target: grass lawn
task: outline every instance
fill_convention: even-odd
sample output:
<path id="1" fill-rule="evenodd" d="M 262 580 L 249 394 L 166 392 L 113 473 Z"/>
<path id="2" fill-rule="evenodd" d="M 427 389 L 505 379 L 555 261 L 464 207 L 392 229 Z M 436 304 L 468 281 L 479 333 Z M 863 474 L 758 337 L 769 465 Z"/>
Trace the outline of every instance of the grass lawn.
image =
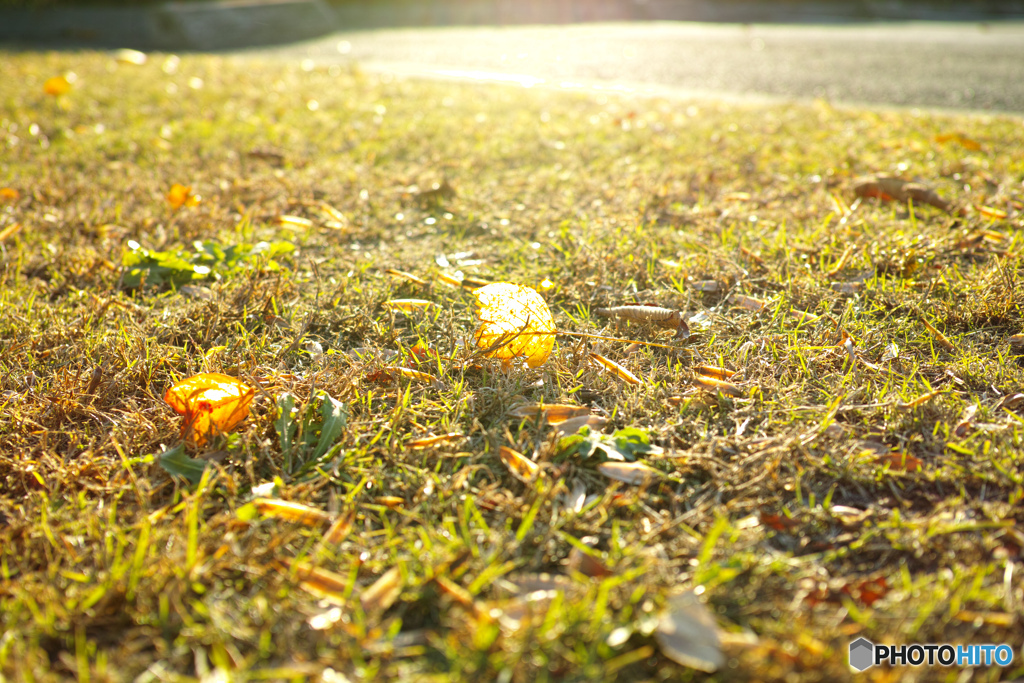
<path id="1" fill-rule="evenodd" d="M 771 106 L 648 99 L 381 78 L 351 69 L 202 56 L 151 58 L 141 66 L 100 53 L 5 53 L 0 63 L 0 677 L 11 681 L 364 680 L 703 680 L 717 666 L 709 681 L 1000 680 L 1021 676 L 1024 535 L 1023 392 L 1021 251 L 1024 246 L 1024 126 L 1019 118 L 837 109 L 825 103 Z M 477 348 L 473 287 L 490 281 L 529 285 L 542 294 L 561 333 L 548 361 L 533 368 L 494 361 Z M 246 421 L 198 446 L 163 397 L 175 382 L 204 371 L 231 375 L 256 390 Z M 846 648 L 858 636 L 877 643 L 1009 643 L 1016 655 L 1011 667 L 883 667 L 852 674 Z M 868 173 L 919 180 L 953 204 L 949 209 L 855 196 L 856 179 Z M 596 309 L 646 303 L 682 312 L 692 335 L 598 315 Z M 576 422 L 524 417 L 537 402 L 580 406 Z M 71 71 L 67 93 L 47 95 L 44 82 Z"/>

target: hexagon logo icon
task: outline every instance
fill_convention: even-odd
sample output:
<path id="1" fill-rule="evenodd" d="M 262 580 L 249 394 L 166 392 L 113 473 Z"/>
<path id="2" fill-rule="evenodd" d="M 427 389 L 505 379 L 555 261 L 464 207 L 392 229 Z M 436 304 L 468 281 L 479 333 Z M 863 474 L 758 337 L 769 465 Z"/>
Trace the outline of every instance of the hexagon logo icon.
<path id="1" fill-rule="evenodd" d="M 874 644 L 862 637 L 849 644 L 849 663 L 851 667 L 861 672 L 872 666 L 874 657 Z"/>

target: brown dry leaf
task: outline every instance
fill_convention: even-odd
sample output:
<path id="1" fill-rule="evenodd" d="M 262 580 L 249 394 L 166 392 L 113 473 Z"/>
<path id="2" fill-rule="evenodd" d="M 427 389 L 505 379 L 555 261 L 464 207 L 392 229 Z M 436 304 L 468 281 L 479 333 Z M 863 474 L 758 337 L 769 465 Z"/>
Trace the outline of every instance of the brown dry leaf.
<path id="1" fill-rule="evenodd" d="M 2 230 L 0 230 L 0 244 L 6 240 L 19 232 L 22 228 L 22 224 L 17 222 L 8 226 Z"/>
<path id="2" fill-rule="evenodd" d="M 900 178 L 877 176 L 869 176 L 855 181 L 854 191 L 857 196 L 862 197 L 878 198 L 883 201 L 898 201 L 902 202 L 913 201 L 916 205 L 927 204 L 948 212 L 951 206 L 950 202 L 943 200 L 930 188 L 922 184 L 906 181 Z"/>
<path id="3" fill-rule="evenodd" d="M 655 480 L 661 474 L 656 470 L 638 462 L 626 462 L 610 461 L 600 464 L 597 469 L 600 473 L 611 479 L 633 485 L 644 485 Z"/>
<path id="4" fill-rule="evenodd" d="M 934 390 L 918 397 L 906 403 L 897 403 L 896 407 L 903 410 L 911 410 L 944 393 L 944 390 Z"/>
<path id="5" fill-rule="evenodd" d="M 713 616 L 693 592 L 687 592 L 670 598 L 661 614 L 655 634 L 655 638 L 664 654 L 681 665 L 709 673 L 714 672 L 725 664 L 725 658 L 721 648 L 718 625 Z"/>
<path id="6" fill-rule="evenodd" d="M 399 597 L 403 588 L 401 570 L 397 567 L 393 567 L 377 579 L 373 584 L 363 591 L 360 597 L 360 602 L 364 611 L 368 612 L 388 609 Z"/>
<path id="7" fill-rule="evenodd" d="M 383 302 L 383 306 L 391 310 L 397 310 L 410 313 L 415 310 L 435 305 L 432 301 L 420 299 L 395 299 Z"/>
<path id="8" fill-rule="evenodd" d="M 767 305 L 765 301 L 748 296 L 734 293 L 735 294 L 730 295 L 729 301 L 739 307 L 754 311 L 759 311 Z"/>
<path id="9" fill-rule="evenodd" d="M 826 273 L 827 276 L 832 277 L 841 271 L 846 265 L 850 256 L 853 254 L 854 250 L 853 246 L 848 246 L 836 262 Z"/>
<path id="10" fill-rule="evenodd" d="M 956 349 L 955 345 L 944 335 L 932 325 L 929 322 L 922 314 L 919 317 L 926 328 L 933 336 L 940 345 L 950 351 L 955 351 Z"/>
<path id="11" fill-rule="evenodd" d="M 513 449 L 503 446 L 499 447 L 499 457 L 509 470 L 513 476 L 525 483 L 530 483 L 535 479 L 539 472 L 539 466 L 535 463 Z"/>
<path id="12" fill-rule="evenodd" d="M 564 404 L 530 404 L 519 406 L 511 410 L 509 414 L 516 417 L 535 421 L 539 420 L 547 424 L 557 424 L 572 418 L 588 415 L 590 411 L 589 407 Z"/>
<path id="13" fill-rule="evenodd" d="M 404 505 L 405 501 L 404 499 L 398 496 L 378 496 L 373 499 L 376 504 L 382 505 L 391 509 L 396 509 L 400 508 Z"/>
<path id="14" fill-rule="evenodd" d="M 727 380 L 736 374 L 735 372 L 717 366 L 705 365 L 700 365 L 694 368 L 694 369 L 697 374 L 717 380 Z"/>
<path id="15" fill-rule="evenodd" d="M 569 419 L 554 425 L 554 429 L 556 436 L 560 438 L 564 436 L 575 434 L 583 427 L 586 426 L 593 430 L 599 430 L 607 423 L 607 419 L 601 416 L 595 415 L 585 415 Z"/>
<path id="16" fill-rule="evenodd" d="M 387 269 L 385 273 L 393 277 L 404 279 L 420 286 L 427 286 L 428 282 L 417 276 L 407 272 L 395 269 Z"/>
<path id="17" fill-rule="evenodd" d="M 720 288 L 719 282 L 714 280 L 702 280 L 698 281 L 687 282 L 689 286 L 698 291 L 707 292 L 717 292 Z"/>
<path id="18" fill-rule="evenodd" d="M 864 284 L 861 282 L 833 282 L 829 284 L 834 291 L 845 294 L 853 294 L 859 292 L 864 288 Z"/>
<path id="19" fill-rule="evenodd" d="M 164 399 L 174 410 L 185 417 L 182 434 L 191 436 L 197 446 L 203 446 L 210 437 L 226 433 L 243 421 L 249 415 L 249 406 L 255 394 L 254 389 L 235 378 L 218 373 L 201 373 L 179 382 L 166 391 Z"/>
<path id="20" fill-rule="evenodd" d="M 680 311 L 662 307 L 643 305 L 630 305 L 608 308 L 595 308 L 594 311 L 597 315 L 641 323 L 652 323 L 662 327 L 676 330 L 676 337 L 686 339 L 690 335 L 688 325 L 684 320 Z"/>
<path id="21" fill-rule="evenodd" d="M 791 316 L 801 323 L 810 323 L 818 320 L 820 316 L 803 311 L 794 309 L 789 312 Z"/>
<path id="22" fill-rule="evenodd" d="M 406 443 L 406 447 L 411 449 L 426 448 L 443 442 L 465 437 L 463 434 L 456 432 L 450 432 L 450 433 L 410 440 Z"/>
<path id="23" fill-rule="evenodd" d="M 282 519 L 308 526 L 324 525 L 332 523 L 333 516 L 319 509 L 298 503 L 278 499 L 256 498 L 253 502 L 258 512 L 265 517 Z"/>
<path id="24" fill-rule="evenodd" d="M 342 542 L 350 533 L 354 525 L 356 518 L 356 511 L 353 507 L 349 512 L 338 517 L 324 535 L 323 542 L 336 545 Z"/>
<path id="25" fill-rule="evenodd" d="M 893 452 L 880 455 L 874 459 L 880 464 L 888 465 L 890 470 L 910 472 L 916 472 L 922 469 L 923 460 L 903 451 L 895 451 Z"/>
<path id="26" fill-rule="evenodd" d="M 997 410 L 1003 408 L 1008 409 L 1013 409 L 1024 400 L 1024 393 L 1015 393 L 1003 397 L 1003 398 L 996 407 Z"/>
<path id="27" fill-rule="evenodd" d="M 977 403 L 967 407 L 960 422 L 959 421 L 953 430 L 954 435 L 961 438 L 966 436 L 973 428 L 973 419 L 979 407 Z"/>
<path id="28" fill-rule="evenodd" d="M 173 210 L 177 210 L 184 206 L 192 207 L 197 205 L 201 202 L 201 197 L 192 193 L 192 188 L 178 183 L 174 183 L 166 195 L 166 199 L 171 206 Z"/>
<path id="29" fill-rule="evenodd" d="M 602 355 L 594 352 L 590 352 L 589 356 L 607 370 L 629 384 L 634 385 L 639 385 L 643 383 L 641 379 L 621 365 Z"/>
<path id="30" fill-rule="evenodd" d="M 350 585 L 347 578 L 331 571 L 317 567 L 305 562 L 290 561 L 286 559 L 275 560 L 276 569 L 285 574 L 294 573 L 300 587 L 317 597 L 338 605 L 344 605 L 346 595 Z"/>
<path id="31" fill-rule="evenodd" d="M 516 358 L 524 358 L 529 367 L 534 368 L 544 364 L 553 350 L 556 328 L 551 312 L 541 296 L 531 288 L 510 283 L 492 283 L 474 291 L 477 301 L 477 315 L 482 324 L 475 334 L 476 346 L 486 352 L 487 356 L 500 359 L 507 364 Z"/>
<path id="32" fill-rule="evenodd" d="M 714 392 L 719 391 L 725 394 L 735 397 L 746 397 L 746 392 L 738 386 L 729 382 L 709 377 L 699 375 L 694 377 L 694 381 L 700 388 Z"/>
<path id="33" fill-rule="evenodd" d="M 593 555 L 582 550 L 574 546 L 568 557 L 567 564 L 570 571 L 574 571 L 592 578 L 605 578 L 614 575 L 614 572 L 607 567 L 603 562 Z M 582 539 L 586 544 L 586 539 Z"/>

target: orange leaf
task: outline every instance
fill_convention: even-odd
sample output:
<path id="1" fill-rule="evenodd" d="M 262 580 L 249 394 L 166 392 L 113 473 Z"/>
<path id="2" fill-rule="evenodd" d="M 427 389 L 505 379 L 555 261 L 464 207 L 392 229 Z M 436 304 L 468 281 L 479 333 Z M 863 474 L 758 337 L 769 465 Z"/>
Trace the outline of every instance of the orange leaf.
<path id="1" fill-rule="evenodd" d="M 19 199 L 20 195 L 19 191 L 16 189 L 8 187 L 2 187 L 0 190 L 0 201 L 9 201 L 13 202 Z"/>
<path id="2" fill-rule="evenodd" d="M 52 77 L 46 80 L 43 85 L 43 89 L 46 94 L 56 97 L 66 94 L 71 88 L 71 81 L 64 75 Z"/>
<path id="3" fill-rule="evenodd" d="M 173 210 L 177 210 L 184 206 L 196 206 L 201 200 L 200 196 L 192 194 L 192 187 L 175 183 L 167 193 L 166 198 Z"/>
<path id="4" fill-rule="evenodd" d="M 204 446 L 208 438 L 226 433 L 243 421 L 249 415 L 249 406 L 255 394 L 255 390 L 235 378 L 218 373 L 200 373 L 177 383 L 166 392 L 164 399 L 175 411 L 184 416 L 183 435 L 190 434 L 197 446 Z"/>
<path id="5" fill-rule="evenodd" d="M 889 466 L 890 470 L 897 470 L 909 472 L 916 472 L 922 469 L 923 462 L 921 459 L 906 452 L 893 451 L 879 456 L 875 459 L 878 463 Z"/>
<path id="6" fill-rule="evenodd" d="M 643 383 L 641 379 L 621 365 L 602 355 L 597 353 L 591 352 L 589 357 L 598 362 L 601 366 L 629 384 L 638 385 Z"/>
<path id="7" fill-rule="evenodd" d="M 547 424 L 559 424 L 569 419 L 590 414 L 590 409 L 584 406 L 560 404 L 541 404 L 530 404 L 519 406 L 511 410 L 509 414 L 519 418 L 529 419 L 535 421 L 539 418 Z"/>
<path id="8" fill-rule="evenodd" d="M 265 517 L 276 518 L 308 526 L 325 525 L 331 523 L 333 518 L 330 514 L 318 509 L 298 503 L 283 500 L 266 498 L 256 498 L 253 502 L 258 512 Z"/>
<path id="9" fill-rule="evenodd" d="M 535 463 L 513 449 L 503 446 L 499 447 L 499 457 L 513 475 L 518 479 L 527 483 L 533 480 L 537 475 L 539 471 L 539 466 Z"/>
<path id="10" fill-rule="evenodd" d="M 534 369 L 545 363 L 554 347 L 555 324 L 550 311 L 543 299 L 536 291 L 529 287 L 507 283 L 492 283 L 474 291 L 478 308 L 477 314 L 482 324 L 474 336 L 479 349 L 483 349 L 489 357 L 497 358 L 507 363 L 516 358 L 524 358 L 528 366 Z"/>

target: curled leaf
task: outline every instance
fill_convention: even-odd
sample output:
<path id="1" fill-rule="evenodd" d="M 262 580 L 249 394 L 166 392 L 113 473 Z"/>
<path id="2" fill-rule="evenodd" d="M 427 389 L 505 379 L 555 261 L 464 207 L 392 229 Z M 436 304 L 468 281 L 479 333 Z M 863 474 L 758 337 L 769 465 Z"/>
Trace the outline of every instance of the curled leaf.
<path id="1" fill-rule="evenodd" d="M 436 304 L 432 301 L 420 299 L 396 299 L 383 302 L 383 306 L 391 310 L 398 310 L 408 313 L 421 308 L 425 308 Z"/>
<path id="2" fill-rule="evenodd" d="M 658 471 L 641 463 L 633 462 L 626 462 L 611 461 L 600 464 L 597 469 L 600 473 L 611 479 L 633 485 L 643 485 L 652 481 L 659 475 Z"/>
<path id="3" fill-rule="evenodd" d="M 179 382 L 166 391 L 164 399 L 174 410 L 185 417 L 182 431 L 183 435 L 191 435 L 197 446 L 203 446 L 210 437 L 227 433 L 245 419 L 249 413 L 249 407 L 255 393 L 253 389 L 238 379 L 218 373 L 201 373 Z"/>
<path id="4" fill-rule="evenodd" d="M 516 451 L 503 445 L 499 450 L 499 457 L 513 475 L 519 480 L 527 483 L 533 480 L 537 475 L 539 471 L 539 466 L 535 463 Z"/>
<path id="5" fill-rule="evenodd" d="M 601 366 L 627 383 L 634 385 L 638 385 L 643 383 L 641 379 L 621 365 L 600 354 L 592 352 L 589 356 Z"/>
<path id="6" fill-rule="evenodd" d="M 477 346 L 489 356 L 508 362 L 516 358 L 523 358 L 531 369 L 538 367 L 546 362 L 554 346 L 555 324 L 550 311 L 543 299 L 536 291 L 529 287 L 507 283 L 492 283 L 474 291 L 478 307 L 477 314 L 481 324 L 475 335 Z"/>
<path id="7" fill-rule="evenodd" d="M 313 526 L 330 524 L 333 518 L 330 514 L 316 508 L 294 502 L 276 499 L 262 498 L 256 498 L 253 502 L 258 512 L 266 518 L 277 518 L 307 526 Z"/>
<path id="8" fill-rule="evenodd" d="M 539 420 L 548 424 L 557 424 L 573 418 L 590 414 L 590 408 L 583 406 L 560 404 L 541 404 L 530 404 L 518 406 L 510 411 L 510 415 L 535 421 Z"/>
<path id="9" fill-rule="evenodd" d="M 897 201 L 902 202 L 913 201 L 915 205 L 927 204 L 948 212 L 951 207 L 951 203 L 939 197 L 933 189 L 924 185 L 893 177 L 870 176 L 856 180 L 854 187 L 855 194 L 859 197 L 877 198 L 883 201 Z"/>
<path id="10" fill-rule="evenodd" d="M 724 665 L 725 658 L 722 652 L 718 626 L 713 616 L 691 591 L 670 599 L 660 617 L 655 637 L 663 653 L 671 659 L 684 666 L 710 673 Z"/>

